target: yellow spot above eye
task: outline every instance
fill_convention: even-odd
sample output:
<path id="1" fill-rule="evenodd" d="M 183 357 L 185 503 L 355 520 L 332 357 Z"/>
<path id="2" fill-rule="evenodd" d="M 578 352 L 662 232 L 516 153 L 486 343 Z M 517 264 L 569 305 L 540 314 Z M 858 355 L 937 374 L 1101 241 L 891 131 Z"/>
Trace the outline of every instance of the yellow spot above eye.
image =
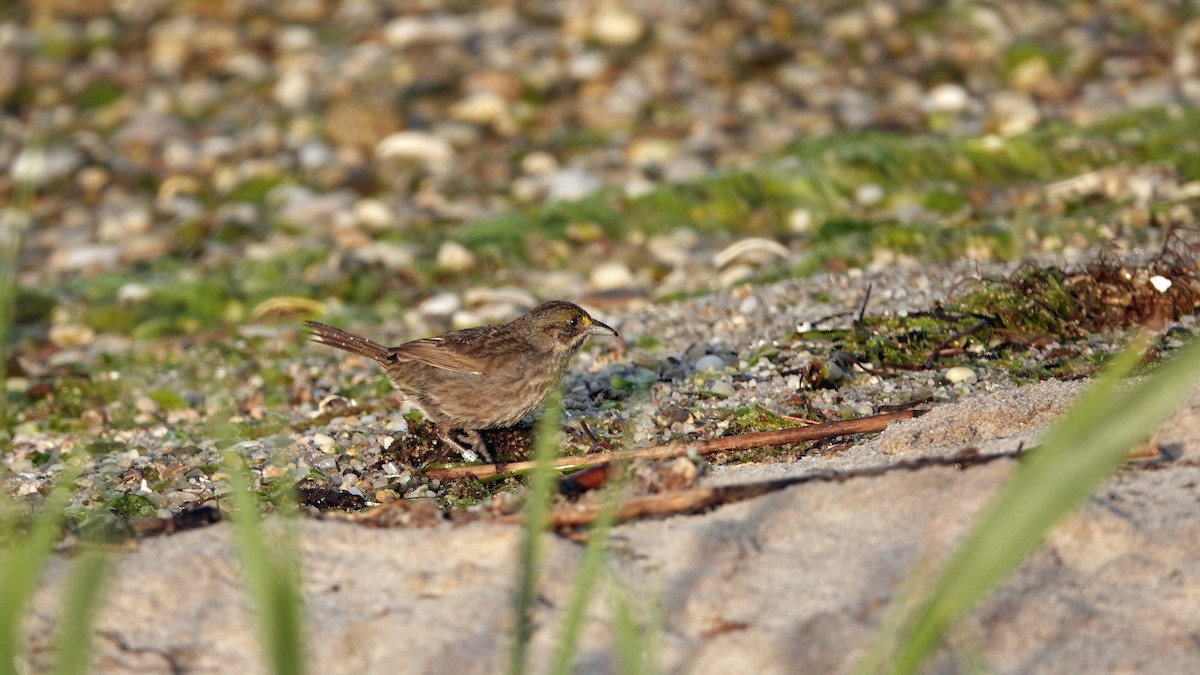
<path id="1" fill-rule="evenodd" d="M 589 317 L 585 316 L 581 316 L 581 320 L 584 325 L 589 325 L 593 322 L 592 321 Z"/>

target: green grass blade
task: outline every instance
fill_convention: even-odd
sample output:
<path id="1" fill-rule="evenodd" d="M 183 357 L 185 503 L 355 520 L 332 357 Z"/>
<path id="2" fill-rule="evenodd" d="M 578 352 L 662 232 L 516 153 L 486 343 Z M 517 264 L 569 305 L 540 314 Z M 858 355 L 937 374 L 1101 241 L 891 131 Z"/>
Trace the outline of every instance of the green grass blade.
<path id="1" fill-rule="evenodd" d="M 655 632 L 644 628 L 639 624 L 633 603 L 630 598 L 627 590 L 614 579 L 610 585 L 610 594 L 612 609 L 612 625 L 613 643 L 616 654 L 616 672 L 622 675 L 647 675 L 658 672 L 654 650 Z M 649 624 L 661 627 L 662 622 Z"/>
<path id="2" fill-rule="evenodd" d="M 589 533 L 589 537 L 572 588 L 571 595 L 565 610 L 561 634 L 557 644 L 551 673 L 564 675 L 569 674 L 577 652 L 579 635 L 587 607 L 602 569 L 608 548 L 609 536 L 617 514 L 624 481 L 614 480 L 607 489 L 600 509 Z"/>
<path id="3" fill-rule="evenodd" d="M 916 613 L 897 637 L 883 635 L 859 666 L 859 672 L 914 673 L 938 644 L 946 628 L 964 612 L 978 602 L 1042 541 L 1048 529 L 1087 498 L 1122 462 L 1133 445 L 1147 435 L 1174 410 L 1200 379 L 1200 342 L 1190 346 L 1138 383 L 1120 382 L 1138 362 L 1148 342 L 1141 339 L 1116 358 L 1110 367 L 1054 428 L 1039 447 L 1025 458 L 951 557 L 940 577 L 935 581 L 928 599 L 917 605 Z M 887 645 L 899 643 L 894 660 Z"/>
<path id="4" fill-rule="evenodd" d="M 93 618 L 98 607 L 107 573 L 107 558 L 98 550 L 87 550 L 74 561 L 66 588 L 56 641 L 56 672 L 60 675 L 83 675 L 89 671 Z"/>
<path id="5" fill-rule="evenodd" d="M 78 468 L 67 464 L 28 533 L 21 537 L 17 531 L 19 525 L 15 522 L 20 511 L 6 496 L 0 499 L 0 543 L 0 580 L 0 675 L 16 675 L 21 648 L 20 628 L 24 609 L 35 591 L 54 542 L 60 532 L 63 515 Z"/>
<path id="6" fill-rule="evenodd" d="M 533 628 L 533 608 L 536 600 L 538 569 L 540 564 L 542 536 L 548 524 L 555 473 L 550 464 L 558 452 L 556 433 L 561 421 L 561 393 L 554 392 L 547 400 L 537 428 L 535 452 L 536 467 L 529 476 L 530 485 L 518 562 L 517 581 L 513 599 L 515 617 L 513 643 L 510 655 L 509 674 L 522 675 L 528 670 L 528 650 Z"/>
<path id="7" fill-rule="evenodd" d="M 5 348 L 7 344 L 8 332 L 12 319 L 13 299 L 16 295 L 18 262 L 21 245 L 25 232 L 31 227 L 32 221 L 30 210 L 33 198 L 33 188 L 26 180 L 18 180 L 12 201 L 7 207 L 0 209 L 0 384 L 3 384 L 5 368 L 7 362 Z"/>
<path id="8" fill-rule="evenodd" d="M 232 516 L 236 544 L 243 561 L 247 584 L 255 599 L 258 615 L 260 638 L 269 668 L 277 675 L 300 675 L 305 669 L 303 642 L 303 611 L 300 587 L 299 555 L 292 523 L 285 517 L 279 531 L 268 537 L 258 512 L 258 506 L 240 456 L 230 451 L 224 458 L 232 487 L 231 497 L 234 505 Z"/>

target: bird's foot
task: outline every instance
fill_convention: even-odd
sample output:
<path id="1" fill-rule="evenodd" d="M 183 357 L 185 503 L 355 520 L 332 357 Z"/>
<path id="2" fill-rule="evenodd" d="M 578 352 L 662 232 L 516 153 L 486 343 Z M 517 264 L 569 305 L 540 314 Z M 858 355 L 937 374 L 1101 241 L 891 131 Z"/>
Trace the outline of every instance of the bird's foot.
<path id="1" fill-rule="evenodd" d="M 481 434 L 475 430 L 458 430 L 458 439 L 453 429 L 440 434 L 440 438 L 459 453 L 467 462 L 483 461 L 487 463 L 492 463 L 493 459 Z M 466 441 L 466 446 L 459 441 Z"/>

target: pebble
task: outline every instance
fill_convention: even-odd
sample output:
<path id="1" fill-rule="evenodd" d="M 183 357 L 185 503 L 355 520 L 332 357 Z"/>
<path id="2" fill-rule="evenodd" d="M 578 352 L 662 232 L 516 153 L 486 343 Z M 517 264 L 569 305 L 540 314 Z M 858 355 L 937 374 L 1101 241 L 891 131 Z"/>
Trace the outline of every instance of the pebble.
<path id="1" fill-rule="evenodd" d="M 694 363 L 695 370 L 700 372 L 709 371 L 723 370 L 726 366 L 725 360 L 720 356 L 715 354 L 710 354 L 699 358 Z"/>
<path id="2" fill-rule="evenodd" d="M 558 163 L 554 156 L 547 152 L 537 151 L 526 154 L 521 161 L 521 168 L 523 172 L 533 175 L 548 175 L 558 170 Z"/>
<path id="3" fill-rule="evenodd" d="M 855 417 L 867 417 L 875 414 L 875 408 L 870 402 L 856 402 L 849 407 Z"/>
<path id="4" fill-rule="evenodd" d="M 609 59 L 603 52 L 588 50 L 573 55 L 567 65 L 567 73 L 570 78 L 579 81 L 586 81 L 593 80 L 603 75 L 609 68 Z"/>
<path id="5" fill-rule="evenodd" d="M 712 393 L 725 398 L 733 397 L 736 392 L 731 382 L 726 380 L 723 380 L 712 383 L 709 389 Z"/>
<path id="6" fill-rule="evenodd" d="M 286 204 L 279 209 L 278 216 L 280 221 L 309 229 L 326 229 L 351 208 L 353 195 L 347 191 L 340 191 L 321 194 L 316 194 L 306 190 L 301 189 L 287 192 Z M 226 203 L 222 210 L 225 218 L 234 222 L 241 221 L 255 222 L 259 217 L 257 209 L 249 204 L 241 206 L 241 211 L 234 210 L 237 205 Z"/>
<path id="7" fill-rule="evenodd" d="M 456 330 L 480 326 L 481 324 L 486 323 L 477 313 L 467 310 L 457 310 L 452 314 L 450 322 L 451 328 Z"/>
<path id="8" fill-rule="evenodd" d="M 48 261 L 48 265 L 51 270 L 58 273 L 71 272 L 85 272 L 92 273 L 115 268 L 120 261 L 121 249 L 117 244 L 82 244 L 78 245 L 60 247 L 53 252 Z"/>
<path id="9" fill-rule="evenodd" d="M 581 199 L 600 189 L 603 185 L 602 181 L 584 169 L 569 168 L 561 170 L 548 176 L 546 184 L 546 198 L 551 201 L 560 200 L 572 201 Z"/>
<path id="10" fill-rule="evenodd" d="M 131 305 L 143 302 L 149 299 L 152 295 L 153 291 L 149 286 L 139 283 L 131 282 L 122 285 L 118 290 L 117 295 L 118 301 L 122 304 Z"/>
<path id="11" fill-rule="evenodd" d="M 455 273 L 464 273 L 474 268 L 476 261 L 474 254 L 464 246 L 454 241 L 446 241 L 441 246 L 436 257 L 436 265 L 439 270 Z"/>
<path id="12" fill-rule="evenodd" d="M 672 139 L 653 137 L 643 137 L 636 139 L 630 143 L 626 150 L 627 161 L 634 166 L 641 168 L 663 167 L 680 155 L 680 146 L 678 142 Z"/>
<path id="13" fill-rule="evenodd" d="M 332 164 L 335 160 L 334 150 L 327 144 L 319 140 L 314 139 L 305 142 L 300 148 L 297 154 L 301 167 L 310 170 L 317 170 Z"/>
<path id="14" fill-rule="evenodd" d="M 357 201 L 354 205 L 354 213 L 356 221 L 364 228 L 375 232 L 381 232 L 393 228 L 396 224 L 396 215 L 393 209 L 386 203 L 378 199 L 367 198 Z"/>
<path id="15" fill-rule="evenodd" d="M 977 383 L 978 377 L 974 370 L 963 366 L 950 367 L 945 371 L 944 376 L 945 380 L 950 384 L 958 384 L 962 383 L 969 384 Z"/>
<path id="16" fill-rule="evenodd" d="M 924 107 L 931 112 L 956 114 L 966 111 L 971 101 L 970 96 L 966 89 L 957 83 L 942 83 L 930 90 L 924 102 Z"/>
<path id="17" fill-rule="evenodd" d="M 886 194 L 882 186 L 874 183 L 867 183 L 857 187 L 855 191 L 855 201 L 858 205 L 866 207 L 874 206 L 883 200 Z"/>
<path id="18" fill-rule="evenodd" d="M 810 210 L 802 208 L 798 208 L 791 211 L 788 216 L 788 228 L 791 232 L 799 234 L 807 233 L 812 229 L 813 223 L 813 216 Z"/>
<path id="19" fill-rule="evenodd" d="M 388 269 L 394 270 L 410 268 L 413 264 L 415 256 L 410 246 L 401 243 L 386 241 L 374 241 L 353 251 L 354 256 L 365 262 L 379 264 Z"/>
<path id="20" fill-rule="evenodd" d="M 404 49 L 415 44 L 450 44 L 462 41 L 471 33 L 467 17 L 444 14 L 437 14 L 428 16 L 407 16 L 394 19 L 384 26 L 383 35 L 389 46 L 399 49 Z"/>
<path id="21" fill-rule="evenodd" d="M 420 314 L 430 318 L 448 317 L 462 308 L 462 304 L 459 294 L 452 292 L 444 292 L 433 296 L 421 302 L 417 309 Z"/>
<path id="22" fill-rule="evenodd" d="M 625 263 L 613 262 L 603 263 L 593 268 L 589 277 L 590 285 L 596 290 L 609 290 L 634 287 L 636 283 L 632 272 Z"/>
<path id="23" fill-rule="evenodd" d="M 516 125 L 511 115 L 508 102 L 498 94 L 488 91 L 480 91 L 472 94 L 454 104 L 450 109 L 449 113 L 452 119 L 473 124 L 489 126 L 496 132 L 507 135 L 516 132 Z"/>
<path id="24" fill-rule="evenodd" d="M 435 135 L 424 132 L 407 131 L 394 133 L 381 140 L 374 151 L 379 160 L 414 164 L 434 174 L 444 174 L 454 165 L 455 151 L 447 141 Z"/>
<path id="25" fill-rule="evenodd" d="M 72 147 L 57 146 L 51 147 L 30 146 L 21 151 L 14 160 L 9 170 L 11 177 L 15 183 L 42 187 L 68 177 L 79 167 L 83 159 L 80 153 Z"/>
<path id="26" fill-rule="evenodd" d="M 591 35 L 602 45 L 613 47 L 626 47 L 639 41 L 644 33 L 646 28 L 644 20 L 638 15 L 627 10 L 614 3 L 605 3 L 592 19 L 590 30 Z"/>

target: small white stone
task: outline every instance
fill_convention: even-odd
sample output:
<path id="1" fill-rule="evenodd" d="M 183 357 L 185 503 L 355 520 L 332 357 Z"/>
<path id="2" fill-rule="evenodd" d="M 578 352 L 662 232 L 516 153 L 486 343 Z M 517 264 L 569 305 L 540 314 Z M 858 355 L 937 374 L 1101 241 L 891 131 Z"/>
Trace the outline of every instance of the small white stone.
<path id="1" fill-rule="evenodd" d="M 885 195 L 884 189 L 880 185 L 872 183 L 868 183 L 859 186 L 855 192 L 855 199 L 856 203 L 862 206 L 872 206 L 882 201 Z"/>
<path id="2" fill-rule="evenodd" d="M 485 323 L 477 313 L 467 310 L 460 309 L 452 314 L 451 321 L 451 327 L 456 330 L 476 327 Z"/>
<path id="3" fill-rule="evenodd" d="M 463 245 L 453 241 L 445 241 L 437 252 L 436 264 L 439 270 L 457 273 L 467 272 L 476 265 L 476 259 L 473 253 Z"/>
<path id="4" fill-rule="evenodd" d="M 367 198 L 360 200 L 354 204 L 354 214 L 358 223 L 368 229 L 375 231 L 385 230 L 395 224 L 395 214 L 389 205 L 380 200 Z"/>
<path id="5" fill-rule="evenodd" d="M 721 381 L 713 384 L 710 388 L 711 392 L 717 395 L 727 397 L 731 397 L 735 394 L 735 390 L 731 382 L 725 381 Z"/>
<path id="6" fill-rule="evenodd" d="M 432 296 L 421 303 L 418 307 L 418 312 L 426 316 L 450 316 L 461 308 L 461 301 L 457 293 L 451 292 L 445 292 Z"/>
<path id="7" fill-rule="evenodd" d="M 283 72 L 277 81 L 272 91 L 272 96 L 277 103 L 288 109 L 299 110 L 306 108 L 312 98 L 313 90 L 311 78 L 307 72 L 292 69 Z"/>
<path id="8" fill-rule="evenodd" d="M 948 368 L 944 374 L 945 380 L 951 384 L 957 384 L 961 383 L 970 384 L 977 383 L 978 377 L 975 371 L 969 368 L 961 366 Z"/>
<path id="9" fill-rule="evenodd" d="M 559 165 L 554 156 L 546 152 L 540 151 L 536 151 L 530 153 L 523 158 L 521 164 L 522 171 L 527 174 L 534 175 L 545 175 L 557 170 Z"/>
<path id="10" fill-rule="evenodd" d="M 455 153 L 449 142 L 433 134 L 411 131 L 406 131 L 389 135 L 376 146 L 375 153 L 379 159 L 406 162 L 420 165 L 427 170 L 434 173 L 444 173 L 450 169 L 454 161 Z"/>
<path id="11" fill-rule="evenodd" d="M 327 451 L 334 446 L 335 440 L 332 436 L 318 431 L 312 438 L 315 445 L 322 450 Z"/>
<path id="12" fill-rule="evenodd" d="M 795 233 L 805 233 L 811 230 L 813 221 L 812 213 L 808 209 L 798 208 L 792 211 L 788 217 L 788 224 L 789 230 Z"/>
<path id="13" fill-rule="evenodd" d="M 645 23 L 641 17 L 616 5 L 608 5 L 599 10 L 593 18 L 591 26 L 591 34 L 601 44 L 618 47 L 631 45 L 637 42 L 642 36 L 645 30 Z"/>
<path id="14" fill-rule="evenodd" d="M 552 201 L 557 200 L 576 200 L 584 198 L 602 187 L 602 182 L 597 178 L 583 169 L 570 168 L 558 172 L 548 178 L 547 187 L 547 199 Z"/>
<path id="15" fill-rule="evenodd" d="M 407 16 L 395 19 L 386 24 L 384 28 L 384 39 L 390 46 L 401 49 L 416 43 L 454 43 L 466 38 L 470 30 L 470 25 L 465 17 L 446 15 L 435 15 L 427 17 L 419 17 Z"/>
<path id="16" fill-rule="evenodd" d="M 1154 275 L 1149 280 L 1152 286 L 1160 293 L 1165 293 L 1172 285 L 1172 281 L 1160 275 Z"/>
<path id="17" fill-rule="evenodd" d="M 697 359 L 694 365 L 696 371 L 700 372 L 707 371 L 714 371 L 723 369 L 727 366 L 724 361 L 720 356 L 713 354 L 709 354 Z"/>
<path id="18" fill-rule="evenodd" d="M 865 402 L 860 402 L 849 406 L 854 415 L 858 417 L 867 417 L 875 414 L 875 410 L 872 404 Z"/>
<path id="19" fill-rule="evenodd" d="M 578 53 L 567 63 L 567 73 L 573 79 L 581 81 L 593 80 L 604 74 L 608 67 L 609 63 L 607 56 L 600 51 L 589 50 Z"/>
<path id="20" fill-rule="evenodd" d="M 150 299 L 152 292 L 148 286 L 135 282 L 130 282 L 121 286 L 117 293 L 118 301 L 124 304 L 135 304 Z"/>
<path id="21" fill-rule="evenodd" d="M 414 256 L 412 252 L 406 245 L 394 242 L 376 241 L 355 250 L 355 255 L 364 262 L 380 264 L 389 269 L 404 269 L 410 267 L 413 263 Z"/>
<path id="22" fill-rule="evenodd" d="M 590 280 L 592 287 L 598 290 L 607 290 L 632 287 L 636 284 L 632 271 L 622 263 L 613 261 L 600 264 L 591 271 Z"/>
<path id="23" fill-rule="evenodd" d="M 455 103 L 450 109 L 449 113 L 452 119 L 478 125 L 489 125 L 500 131 L 511 130 L 513 123 L 509 110 L 508 103 L 500 96 L 493 92 L 487 91 L 482 91 L 471 94 Z"/>
<path id="24" fill-rule="evenodd" d="M 34 146 L 24 148 L 13 162 L 9 172 L 15 182 L 36 185 L 43 185 L 64 178 L 73 173 L 82 162 L 83 157 L 75 148 L 63 147 L 46 148 Z"/>
<path id="25" fill-rule="evenodd" d="M 626 153 L 628 162 L 634 166 L 642 168 L 649 167 L 663 167 L 680 155 L 679 142 L 673 139 L 656 137 L 643 137 L 635 139 L 627 146 Z"/>
<path id="26" fill-rule="evenodd" d="M 310 170 L 319 169 L 331 164 L 335 161 L 335 156 L 331 148 L 325 143 L 319 140 L 314 139 L 310 139 L 303 144 L 296 153 L 302 167 Z"/>
<path id="27" fill-rule="evenodd" d="M 964 111 L 970 103 L 970 96 L 966 89 L 960 85 L 952 83 L 945 83 L 934 87 L 928 94 L 925 100 L 925 108 L 931 112 L 948 113 L 958 113 Z"/>

